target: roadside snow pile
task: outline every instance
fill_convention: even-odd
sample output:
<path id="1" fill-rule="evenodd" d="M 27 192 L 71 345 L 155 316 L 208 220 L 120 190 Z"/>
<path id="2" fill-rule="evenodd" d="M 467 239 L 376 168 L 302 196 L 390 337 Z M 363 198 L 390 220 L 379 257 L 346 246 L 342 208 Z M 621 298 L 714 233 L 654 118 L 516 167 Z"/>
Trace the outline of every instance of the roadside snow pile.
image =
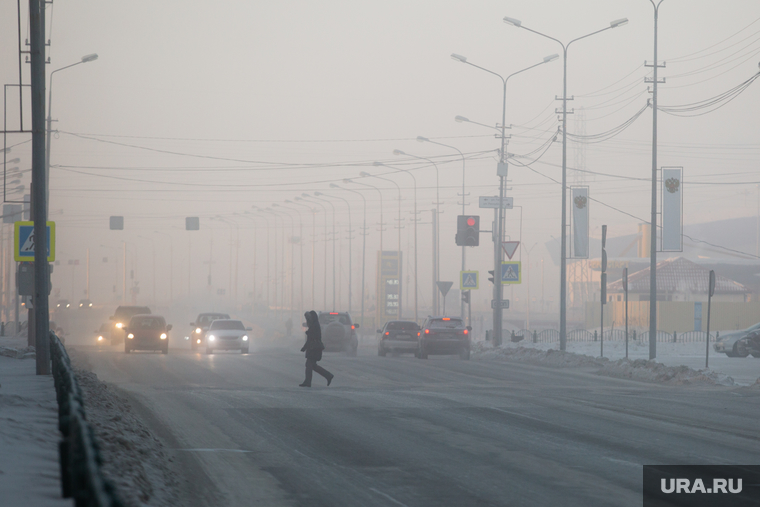
<path id="1" fill-rule="evenodd" d="M 171 460 L 167 455 L 160 441 L 151 433 L 132 409 L 128 399 L 106 384 L 100 381 L 94 373 L 80 369 L 75 369 L 75 374 L 83 393 L 87 418 L 95 433 L 103 459 L 102 472 L 115 486 L 126 506 L 133 507 L 151 506 L 156 507 L 179 505 L 178 484 L 167 463 Z"/>
<path id="2" fill-rule="evenodd" d="M 730 376 L 707 369 L 695 370 L 686 366 L 666 366 L 655 361 L 640 359 L 633 360 L 622 359 L 607 364 L 597 372 L 598 374 L 613 377 L 679 385 L 694 384 L 705 384 L 729 386 L 735 385 L 734 379 Z"/>
<path id="3" fill-rule="evenodd" d="M 736 385 L 732 377 L 708 369 L 702 370 L 695 370 L 686 366 L 669 366 L 653 361 L 641 359 L 621 359 L 613 362 L 606 358 L 596 357 L 553 349 L 543 350 L 509 345 L 496 348 L 484 342 L 477 342 L 472 344 L 473 359 L 491 359 L 522 362 L 542 366 L 565 367 L 599 367 L 597 374 L 611 377 L 678 385 L 693 384 L 702 384 L 731 386 Z"/>
<path id="4" fill-rule="evenodd" d="M 35 347 L 29 346 L 21 348 L 0 346 L 0 356 L 2 356 L 20 359 L 36 358 L 36 354 Z"/>

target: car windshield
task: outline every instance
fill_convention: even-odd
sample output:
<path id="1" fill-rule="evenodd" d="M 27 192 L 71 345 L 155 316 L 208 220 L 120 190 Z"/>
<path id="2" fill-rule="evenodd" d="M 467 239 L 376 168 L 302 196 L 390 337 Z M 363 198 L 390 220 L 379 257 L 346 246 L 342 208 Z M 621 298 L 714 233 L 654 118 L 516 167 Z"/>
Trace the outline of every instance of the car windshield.
<path id="1" fill-rule="evenodd" d="M 338 322 L 344 325 L 351 325 L 350 317 L 346 314 L 324 313 L 319 315 L 319 321 L 321 325 L 328 324 L 332 322 Z"/>
<path id="2" fill-rule="evenodd" d="M 115 316 L 120 319 L 126 319 L 135 315 L 142 314 L 150 314 L 151 312 L 148 307 L 121 307 L 116 310 Z"/>
<path id="3" fill-rule="evenodd" d="M 434 319 L 430 321 L 429 327 L 436 329 L 451 329 L 460 328 L 464 327 L 462 320 L 453 318 L 447 320 L 441 319 Z"/>
<path id="4" fill-rule="evenodd" d="M 208 324 L 215 320 L 220 319 L 229 319 L 229 315 L 223 314 L 205 314 L 199 316 L 197 323 L 200 324 Z"/>
<path id="5" fill-rule="evenodd" d="M 165 320 L 161 317 L 141 317 L 139 318 L 133 318 L 129 325 L 130 330 L 158 330 L 162 329 L 166 327 Z"/>
<path id="6" fill-rule="evenodd" d="M 386 326 L 386 331 L 416 331 L 418 328 L 417 324 L 413 322 L 388 322 Z"/>
<path id="7" fill-rule="evenodd" d="M 245 330 L 245 327 L 241 321 L 235 320 L 215 320 L 211 325 L 210 329 L 215 330 Z"/>

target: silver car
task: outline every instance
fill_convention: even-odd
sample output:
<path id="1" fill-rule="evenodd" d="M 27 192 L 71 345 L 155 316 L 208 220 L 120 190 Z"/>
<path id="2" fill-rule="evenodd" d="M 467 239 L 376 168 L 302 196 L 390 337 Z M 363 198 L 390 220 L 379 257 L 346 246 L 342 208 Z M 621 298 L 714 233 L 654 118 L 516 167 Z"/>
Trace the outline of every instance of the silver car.
<path id="1" fill-rule="evenodd" d="M 750 352 L 738 350 L 736 345 L 738 341 L 753 332 L 760 330 L 760 322 L 748 328 L 743 330 L 731 332 L 724 335 L 720 336 L 714 345 L 714 350 L 720 353 L 724 353 L 729 357 L 746 357 Z"/>
<path id="2" fill-rule="evenodd" d="M 238 320 L 228 319 L 217 319 L 212 321 L 206 333 L 206 353 L 211 354 L 217 350 L 239 350 L 246 355 L 249 351 L 250 338 L 247 332 L 253 329 L 249 327 L 246 328 L 242 322 Z"/>

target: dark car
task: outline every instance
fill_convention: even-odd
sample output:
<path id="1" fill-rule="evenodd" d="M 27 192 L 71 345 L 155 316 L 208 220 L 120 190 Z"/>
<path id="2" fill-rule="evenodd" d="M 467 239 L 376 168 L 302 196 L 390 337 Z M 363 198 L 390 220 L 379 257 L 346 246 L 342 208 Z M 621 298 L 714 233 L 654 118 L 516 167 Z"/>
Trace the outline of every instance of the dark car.
<path id="1" fill-rule="evenodd" d="M 108 343 L 107 338 L 110 334 L 111 324 L 107 323 L 102 323 L 100 328 L 94 331 L 95 339 L 95 344 L 100 347 L 105 345 Z"/>
<path id="2" fill-rule="evenodd" d="M 417 357 L 421 359 L 427 359 L 429 355 L 458 355 L 463 359 L 470 359 L 470 327 L 465 325 L 462 319 L 454 317 L 432 317 L 428 316 L 418 333 L 418 348 Z"/>
<path id="3" fill-rule="evenodd" d="M 57 301 L 56 306 L 56 310 L 65 310 L 70 308 L 71 307 L 71 303 L 66 299 L 61 299 Z"/>
<path id="4" fill-rule="evenodd" d="M 190 335 L 190 342 L 192 351 L 203 346 L 205 342 L 205 337 L 210 325 L 214 320 L 221 319 L 230 319 L 230 315 L 223 313 L 208 312 L 210 313 L 202 313 L 198 315 L 195 321 L 189 324 L 193 328 Z"/>
<path id="5" fill-rule="evenodd" d="M 126 327 L 132 317 L 141 314 L 150 314 L 151 312 L 150 308 L 143 306 L 119 306 L 114 313 L 114 315 L 109 317 L 109 320 L 113 321 L 113 322 L 110 332 L 110 340 L 112 345 L 116 345 L 124 341 L 125 337 L 124 327 Z"/>
<path id="6" fill-rule="evenodd" d="M 168 333 L 173 326 L 167 325 L 163 316 L 150 314 L 146 315 L 138 314 L 131 318 L 127 326 L 123 328 L 126 332 L 125 347 L 125 353 L 129 353 L 133 350 L 159 350 L 164 354 L 168 354 L 169 337 Z"/>
<path id="7" fill-rule="evenodd" d="M 353 323 L 350 314 L 346 312 L 318 312 L 318 318 L 321 329 L 322 341 L 325 346 L 325 351 L 345 351 L 351 356 L 356 356 L 358 348 L 358 338 L 355 330 L 360 326 Z"/>
<path id="8" fill-rule="evenodd" d="M 748 328 L 737 331 L 729 332 L 722 335 L 717 339 L 714 345 L 714 351 L 724 353 L 729 357 L 746 357 L 749 355 L 749 351 L 744 347 L 742 347 L 740 342 L 751 334 L 760 330 L 760 322 Z"/>
<path id="9" fill-rule="evenodd" d="M 408 352 L 416 353 L 418 349 L 418 332 L 420 328 L 416 322 L 410 321 L 388 321 L 382 328 L 377 330 L 379 334 L 378 345 L 378 355 L 384 357 L 389 352 L 401 353 Z"/>
<path id="10" fill-rule="evenodd" d="M 81 299 L 79 303 L 79 308 L 82 309 L 92 309 L 93 305 L 92 301 L 88 299 Z"/>

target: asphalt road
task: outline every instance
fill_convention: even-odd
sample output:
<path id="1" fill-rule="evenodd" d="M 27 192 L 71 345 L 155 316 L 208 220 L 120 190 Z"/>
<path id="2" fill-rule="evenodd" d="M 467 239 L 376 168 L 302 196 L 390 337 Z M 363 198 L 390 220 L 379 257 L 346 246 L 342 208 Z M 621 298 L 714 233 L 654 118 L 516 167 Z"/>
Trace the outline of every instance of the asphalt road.
<path id="1" fill-rule="evenodd" d="M 261 349 L 244 356 L 236 353 L 194 354 L 182 343 L 165 355 L 154 353 L 123 354 L 123 349 L 78 347 L 100 378 L 124 388 L 136 401 L 145 418 L 172 451 L 179 467 L 188 477 L 187 505 L 262 506 L 539 506 L 641 506 L 642 464 L 760 464 L 758 425 L 760 390 L 752 388 L 662 386 L 601 377 L 580 369 L 553 369 L 494 361 L 433 357 L 425 362 L 409 356 L 380 358 L 367 346 L 357 358 L 327 353 L 321 364 L 337 376 L 330 387 L 316 374 L 312 389 L 297 387 L 303 379 L 304 357 L 294 349 Z"/>

